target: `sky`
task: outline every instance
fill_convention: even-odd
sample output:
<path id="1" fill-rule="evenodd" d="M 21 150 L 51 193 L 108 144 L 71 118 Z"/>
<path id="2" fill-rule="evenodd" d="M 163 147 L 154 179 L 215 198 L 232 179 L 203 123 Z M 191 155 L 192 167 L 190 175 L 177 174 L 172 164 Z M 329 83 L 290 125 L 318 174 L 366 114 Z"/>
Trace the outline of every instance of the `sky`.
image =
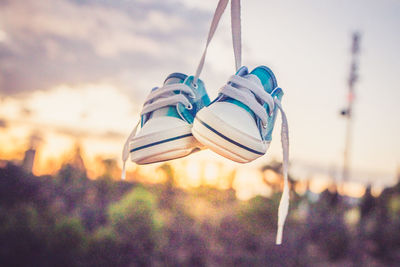
<path id="1" fill-rule="evenodd" d="M 89 165 L 97 156 L 119 159 L 125 139 L 136 123 L 144 100 L 151 88 L 160 85 L 168 74 L 174 72 L 194 74 L 204 48 L 209 26 L 217 1 L 185 0 L 56 0 L 0 0 L 0 158 L 8 159 L 19 157 L 32 142 L 40 143 L 38 172 L 55 168 L 57 160 L 68 154 L 76 141 L 81 144 Z M 351 35 L 355 30 L 361 33 L 359 71 L 354 108 L 354 123 L 351 152 L 351 180 L 386 185 L 393 183 L 400 165 L 400 87 L 398 81 L 400 66 L 400 1 L 394 0 L 373 1 L 369 0 L 307 0 L 295 1 L 284 0 L 280 1 L 242 1 L 242 63 L 250 68 L 265 64 L 272 69 L 285 93 L 283 104 L 289 120 L 291 173 L 298 178 L 339 176 L 344 146 L 345 121 L 338 113 L 346 104 L 348 74 L 350 70 Z M 216 97 L 219 89 L 235 71 L 231 40 L 229 7 L 211 44 L 201 78 L 204 82 L 211 98 Z M 196 169 L 194 162 L 200 162 L 210 170 L 221 167 L 237 169 L 243 178 L 236 180 L 258 185 L 251 179 L 257 167 L 273 160 L 281 161 L 280 124 L 278 119 L 270 149 L 267 155 L 250 164 L 242 165 L 232 163 L 208 151 L 199 152 L 181 161 Z"/>

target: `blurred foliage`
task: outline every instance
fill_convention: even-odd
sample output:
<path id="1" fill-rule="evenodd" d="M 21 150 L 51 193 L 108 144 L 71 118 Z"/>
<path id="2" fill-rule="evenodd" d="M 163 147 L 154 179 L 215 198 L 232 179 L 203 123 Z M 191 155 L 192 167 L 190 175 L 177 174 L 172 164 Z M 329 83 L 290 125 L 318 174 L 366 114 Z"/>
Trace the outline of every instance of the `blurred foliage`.
<path id="1" fill-rule="evenodd" d="M 147 260 L 151 258 L 154 253 L 157 235 L 157 231 L 161 226 L 161 222 L 156 219 L 156 209 L 155 205 L 156 201 L 155 196 L 143 188 L 137 187 L 127 194 L 119 201 L 115 204 L 111 204 L 108 210 L 108 215 L 111 226 L 115 230 L 115 235 L 121 248 L 120 252 L 126 260 L 123 265 L 131 263 L 138 264 L 142 266 L 151 264 Z"/>
<path id="2" fill-rule="evenodd" d="M 349 199 L 341 196 L 333 190 L 327 190 L 317 196 L 309 191 L 300 196 L 292 192 L 289 217 L 284 232 L 284 243 L 280 246 L 275 246 L 276 217 L 280 196 L 279 185 L 272 185 L 273 192 L 270 198 L 258 196 L 246 201 L 236 199 L 234 189 L 220 190 L 205 185 L 185 191 L 176 187 L 177 178 L 172 167 L 167 164 L 160 165 L 167 178 L 165 184 L 149 185 L 113 180 L 111 176 L 115 171 L 114 162 L 107 162 L 107 168 L 103 175 L 95 180 L 88 179 L 85 170 L 72 164 L 65 164 L 54 177 L 46 176 L 38 177 L 25 173 L 20 167 L 9 164 L 0 170 L 0 266 L 365 266 L 395 266 L 400 260 L 400 184 L 384 190 L 379 197 L 373 197 L 369 188 L 362 199 Z M 279 172 L 280 166 L 276 164 L 262 169 Z M 290 180 L 293 187 L 296 180 Z"/>

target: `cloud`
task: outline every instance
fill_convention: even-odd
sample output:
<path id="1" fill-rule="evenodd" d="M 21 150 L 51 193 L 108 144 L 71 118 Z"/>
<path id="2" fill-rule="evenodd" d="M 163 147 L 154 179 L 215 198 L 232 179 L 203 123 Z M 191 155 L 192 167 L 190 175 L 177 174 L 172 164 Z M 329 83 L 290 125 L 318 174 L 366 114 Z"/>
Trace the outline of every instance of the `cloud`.
<path id="1" fill-rule="evenodd" d="M 139 86 L 146 77 L 141 77 L 141 73 L 146 70 L 148 76 L 156 75 L 159 81 L 160 71 L 165 77 L 170 71 L 193 69 L 193 54 L 200 55 L 203 42 L 208 26 L 208 21 L 212 14 L 208 11 L 192 9 L 181 3 L 172 1 L 128 1 L 124 0 L 112 1 L 91 0 L 83 1 L 62 0 L 58 1 L 46 0 L 24 0 L 4 1 L 0 2 L 0 83 L 0 94 L 13 94 L 27 91 L 47 89 L 59 84 L 72 84 L 96 82 L 100 80 L 112 81 L 137 92 L 145 89 Z M 133 79 L 119 79 L 127 73 L 131 73 Z M 137 81 L 139 88 L 133 82 Z"/>

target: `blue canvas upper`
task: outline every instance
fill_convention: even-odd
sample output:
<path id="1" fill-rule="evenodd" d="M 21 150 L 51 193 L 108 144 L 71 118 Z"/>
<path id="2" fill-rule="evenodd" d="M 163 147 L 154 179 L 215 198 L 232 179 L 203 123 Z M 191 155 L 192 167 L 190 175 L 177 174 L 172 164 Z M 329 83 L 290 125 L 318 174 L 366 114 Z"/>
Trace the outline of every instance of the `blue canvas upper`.
<path id="1" fill-rule="evenodd" d="M 192 124 L 197 113 L 200 110 L 204 107 L 209 105 L 210 103 L 210 99 L 206 91 L 205 86 L 202 80 L 198 79 L 197 82 L 197 88 L 194 88 L 193 83 L 194 76 L 188 76 L 184 82 L 186 84 L 192 88 L 194 92 L 196 97 L 194 98 L 189 98 L 190 101 L 193 106 L 193 108 L 191 109 L 187 109 L 182 103 L 178 104 L 178 111 L 184 118 L 187 122 Z"/>

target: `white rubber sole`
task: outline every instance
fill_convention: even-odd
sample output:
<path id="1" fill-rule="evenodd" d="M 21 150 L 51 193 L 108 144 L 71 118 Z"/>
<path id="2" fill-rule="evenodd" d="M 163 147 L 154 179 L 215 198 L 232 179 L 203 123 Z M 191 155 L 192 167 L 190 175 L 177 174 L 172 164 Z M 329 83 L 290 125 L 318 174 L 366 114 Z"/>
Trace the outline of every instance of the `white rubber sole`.
<path id="1" fill-rule="evenodd" d="M 137 164 L 147 164 L 175 159 L 183 157 L 200 150 L 202 146 L 193 136 L 191 132 L 191 125 L 188 124 L 182 127 L 178 127 L 167 131 L 160 132 L 156 132 L 135 138 L 134 138 L 130 144 L 130 154 L 131 160 Z"/>
<path id="2" fill-rule="evenodd" d="M 202 108 L 197 114 L 193 124 L 192 131 L 193 136 L 201 143 L 215 152 L 227 158 L 240 163 L 246 163 L 252 161 L 265 154 L 269 146 L 269 143 L 265 143 L 236 129 L 222 120 L 206 108 Z"/>

